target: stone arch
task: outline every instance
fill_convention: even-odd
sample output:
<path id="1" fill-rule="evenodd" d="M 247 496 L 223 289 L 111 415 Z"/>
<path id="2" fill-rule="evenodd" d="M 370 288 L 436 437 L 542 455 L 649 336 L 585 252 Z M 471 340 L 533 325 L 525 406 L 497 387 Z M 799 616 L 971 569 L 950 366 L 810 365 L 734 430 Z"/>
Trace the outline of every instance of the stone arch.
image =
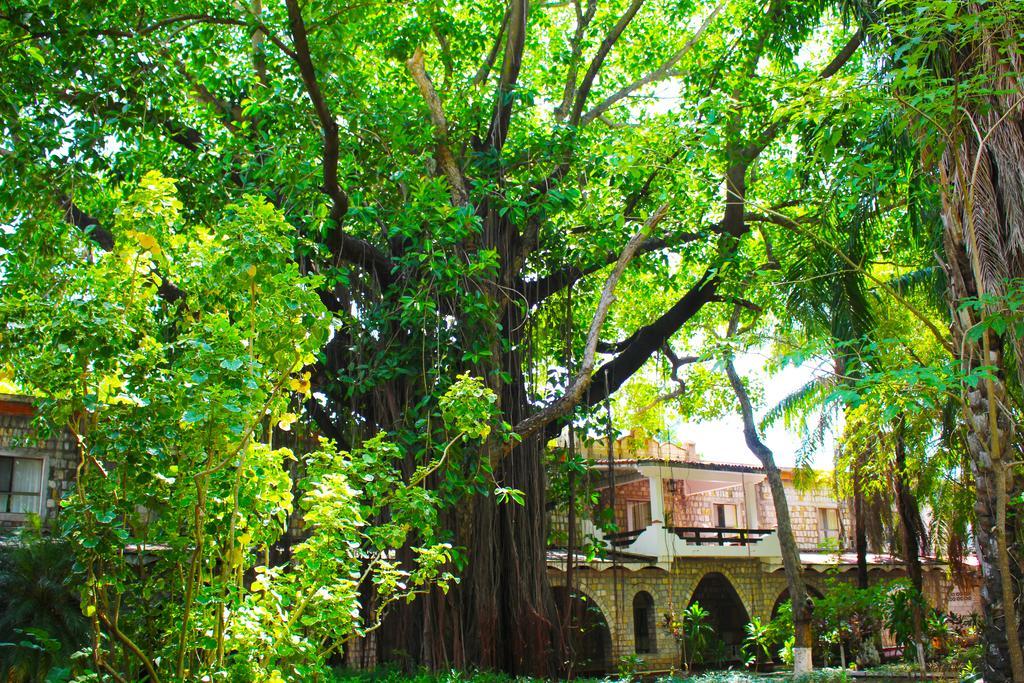
<path id="1" fill-rule="evenodd" d="M 785 587 L 779 594 L 774 603 L 770 614 L 770 618 L 773 619 L 777 616 L 778 611 L 782 604 L 790 598 L 789 588 Z M 821 591 L 813 585 L 805 582 L 805 587 L 808 594 L 811 598 L 819 599 L 823 597 L 823 595 Z"/>
<path id="2" fill-rule="evenodd" d="M 657 652 L 657 618 L 655 602 L 653 596 L 647 590 L 639 590 L 634 595 L 632 603 L 632 615 L 634 642 L 634 653 L 639 654 L 649 654 Z"/>
<path id="3" fill-rule="evenodd" d="M 716 635 L 715 642 L 720 643 L 721 651 L 711 653 L 712 661 L 735 661 L 741 658 L 741 648 L 745 633 L 745 626 L 750 620 L 750 611 L 731 580 L 722 572 L 714 571 L 704 575 L 697 584 L 692 593 L 688 605 L 699 603 L 709 614 L 708 620 Z"/>
<path id="4" fill-rule="evenodd" d="M 693 600 L 693 595 L 697 590 L 701 583 L 709 576 L 713 574 L 717 574 L 723 577 L 729 584 L 732 588 L 747 614 L 752 615 L 757 613 L 755 601 L 755 596 L 746 594 L 739 587 L 747 586 L 747 582 L 742 581 L 736 575 L 732 569 L 726 566 L 720 566 L 711 571 L 706 571 L 693 583 L 689 593 L 690 597 L 685 604 L 692 604 Z M 686 591 L 681 591 L 682 596 L 687 595 Z"/>
<path id="5" fill-rule="evenodd" d="M 586 593 L 576 590 L 568 594 L 570 614 L 567 620 L 564 613 L 568 588 L 564 586 L 554 586 L 552 590 L 559 615 L 560 623 L 568 623 L 568 644 L 574 663 L 574 669 L 580 673 L 604 674 L 612 669 L 612 637 L 609 623 L 600 604 Z"/>

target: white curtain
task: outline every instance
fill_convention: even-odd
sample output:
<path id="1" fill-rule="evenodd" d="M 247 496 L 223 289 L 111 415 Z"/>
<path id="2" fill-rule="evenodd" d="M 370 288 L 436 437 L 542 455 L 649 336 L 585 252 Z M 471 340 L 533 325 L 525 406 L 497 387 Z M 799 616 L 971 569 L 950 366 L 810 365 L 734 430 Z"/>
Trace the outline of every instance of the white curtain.
<path id="1" fill-rule="evenodd" d="M 12 491 L 18 494 L 11 494 L 8 510 L 13 513 L 39 513 L 42 484 L 42 469 L 43 461 L 38 459 L 16 459 L 13 464 Z"/>

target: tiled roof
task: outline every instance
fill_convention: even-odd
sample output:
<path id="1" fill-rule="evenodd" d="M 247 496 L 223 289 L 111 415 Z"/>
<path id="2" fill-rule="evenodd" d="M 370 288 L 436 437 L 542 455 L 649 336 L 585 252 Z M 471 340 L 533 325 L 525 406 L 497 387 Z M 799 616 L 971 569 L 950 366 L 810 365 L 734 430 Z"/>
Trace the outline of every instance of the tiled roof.
<path id="1" fill-rule="evenodd" d="M 639 465 L 655 465 L 679 468 L 730 472 L 763 474 L 765 471 L 763 467 L 759 466 L 734 463 L 721 463 L 701 461 L 687 461 L 671 459 L 641 458 L 621 459 L 615 457 L 614 462 L 615 466 L 624 465 L 632 466 Z M 592 461 L 596 467 L 608 468 L 609 464 L 607 459 Z"/>

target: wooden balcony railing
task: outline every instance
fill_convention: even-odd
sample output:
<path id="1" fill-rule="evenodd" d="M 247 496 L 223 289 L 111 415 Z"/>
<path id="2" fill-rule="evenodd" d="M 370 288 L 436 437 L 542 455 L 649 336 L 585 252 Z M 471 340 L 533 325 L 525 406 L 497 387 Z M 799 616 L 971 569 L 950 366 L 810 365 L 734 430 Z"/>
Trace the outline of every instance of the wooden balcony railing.
<path id="1" fill-rule="evenodd" d="M 628 546 L 636 540 L 643 531 L 643 529 L 637 529 L 625 531 L 617 532 L 605 535 L 606 540 L 613 546 L 618 547 Z"/>
<path id="2" fill-rule="evenodd" d="M 666 527 L 667 531 L 674 533 L 689 544 L 696 545 L 745 546 L 754 544 L 773 532 L 773 529 L 742 529 L 723 527 Z M 642 534 L 643 529 L 636 529 L 608 534 L 604 537 L 613 547 L 623 547 L 632 544 Z"/>
<path id="3" fill-rule="evenodd" d="M 754 544 L 775 531 L 771 529 L 745 529 L 722 527 L 707 528 L 703 527 L 667 527 L 667 529 L 689 544 L 698 545 L 716 545 L 720 546 L 731 545 L 745 546 Z"/>

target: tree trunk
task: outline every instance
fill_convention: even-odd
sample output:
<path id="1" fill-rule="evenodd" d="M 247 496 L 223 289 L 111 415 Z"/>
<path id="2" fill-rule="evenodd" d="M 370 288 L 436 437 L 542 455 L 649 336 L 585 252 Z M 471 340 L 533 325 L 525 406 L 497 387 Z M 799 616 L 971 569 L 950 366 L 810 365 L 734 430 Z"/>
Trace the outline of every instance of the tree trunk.
<path id="1" fill-rule="evenodd" d="M 864 507 L 864 497 L 861 486 L 863 455 L 859 453 L 855 465 L 853 499 L 855 534 L 855 546 L 857 569 L 857 584 L 859 589 L 867 589 L 869 585 L 869 580 L 867 560 L 868 545 L 867 541 L 866 518 Z"/>
<path id="2" fill-rule="evenodd" d="M 967 439 L 977 494 L 974 531 L 976 548 L 980 563 L 983 582 L 981 587 L 984 621 L 983 635 L 985 644 L 984 675 L 986 681 L 1024 680 L 1018 672 L 1021 667 L 1019 626 L 1015 601 L 1019 599 L 1021 579 L 1019 565 L 1010 561 L 1010 538 L 1019 538 L 1020 522 L 1016 515 L 1007 518 L 1006 511 L 1007 490 L 1019 491 L 1019 484 L 1008 482 L 1001 456 L 995 452 L 994 444 L 1005 443 L 1012 431 L 1007 419 L 1001 415 L 992 427 L 989 418 L 990 397 L 1003 390 L 1000 381 L 984 382 L 967 393 L 968 418 L 972 427 Z M 999 402 L 1001 398 L 993 398 L 991 404 Z"/>
<path id="3" fill-rule="evenodd" d="M 763 465 L 772 495 L 777 521 L 777 532 L 781 548 L 784 569 L 792 602 L 795 640 L 794 651 L 794 675 L 809 673 L 813 667 L 812 658 L 813 636 L 811 626 L 811 605 L 801 574 L 801 563 L 798 549 L 793 531 L 783 481 L 772 452 L 759 437 L 753 415 L 752 406 L 745 388 L 730 358 L 726 364 L 726 371 L 731 385 L 740 404 L 744 427 L 744 435 L 747 446 Z"/>
<path id="4" fill-rule="evenodd" d="M 967 335 L 993 311 L 966 308 L 962 305 L 981 296 L 998 297 L 1005 293 L 1008 280 L 1024 277 L 1024 254 L 1019 247 L 1024 228 L 1024 124 L 1020 104 L 1024 89 L 1007 71 L 1020 59 L 1012 21 L 987 30 L 984 40 L 955 54 L 951 68 L 953 75 L 983 73 L 1003 94 L 969 106 L 939 161 L 943 193 L 944 249 L 948 285 L 947 294 L 953 318 L 953 343 L 965 372 L 973 372 L 982 366 L 995 367 L 995 375 L 964 388 L 964 415 L 968 430 L 968 447 L 977 489 L 975 536 L 982 571 L 985 651 L 984 674 L 986 681 L 1024 680 L 1024 653 L 1021 648 L 1017 602 L 1020 598 L 1021 569 L 1010 561 L 1020 532 L 1020 521 L 1006 509 L 1006 501 L 1021 494 L 1020 479 L 1007 463 L 1015 447 L 1006 399 L 1007 364 L 1002 351 L 1007 343 L 1016 353 L 1016 379 L 1020 384 L 1024 371 L 1021 341 L 1011 326 L 1004 336 L 985 329 L 980 339 Z M 1000 45 L 1008 48 L 1010 55 L 1001 53 Z"/>
<path id="5" fill-rule="evenodd" d="M 502 671 L 516 675 L 553 676 L 561 659 L 558 617 L 547 574 L 546 553 L 547 529 L 546 488 L 542 434 L 526 437 L 504 456 L 501 442 L 487 444 L 479 457 L 491 464 L 496 484 L 524 492 L 524 504 L 499 503 L 490 492 L 475 492 L 454 507 L 441 524 L 453 531 L 452 545 L 464 548 L 467 562 L 458 582 L 445 597 L 435 590 L 427 603 L 431 608 L 417 609 L 415 602 L 395 610 L 380 637 L 379 660 L 384 663 L 405 657 L 434 669 L 474 667 Z M 468 368 L 471 373 L 484 378 L 497 396 L 503 422 L 518 424 L 533 410 L 527 396 L 523 311 L 510 304 L 491 328 L 474 332 L 491 337 L 491 363 Z M 506 263 L 512 262 L 512 246 L 501 242 L 502 230 L 485 218 L 485 243 L 494 244 Z M 508 383 L 499 380 L 502 375 L 513 378 Z"/>
<path id="6" fill-rule="evenodd" d="M 901 415 L 897 420 L 895 432 L 895 460 L 894 477 L 905 565 L 908 576 L 917 594 L 923 598 L 923 575 L 920 554 L 921 521 L 919 508 L 907 481 L 906 462 L 905 417 Z M 922 602 L 916 599 L 913 604 L 913 628 L 919 668 L 922 674 L 927 670 L 924 655 L 924 614 Z"/>

